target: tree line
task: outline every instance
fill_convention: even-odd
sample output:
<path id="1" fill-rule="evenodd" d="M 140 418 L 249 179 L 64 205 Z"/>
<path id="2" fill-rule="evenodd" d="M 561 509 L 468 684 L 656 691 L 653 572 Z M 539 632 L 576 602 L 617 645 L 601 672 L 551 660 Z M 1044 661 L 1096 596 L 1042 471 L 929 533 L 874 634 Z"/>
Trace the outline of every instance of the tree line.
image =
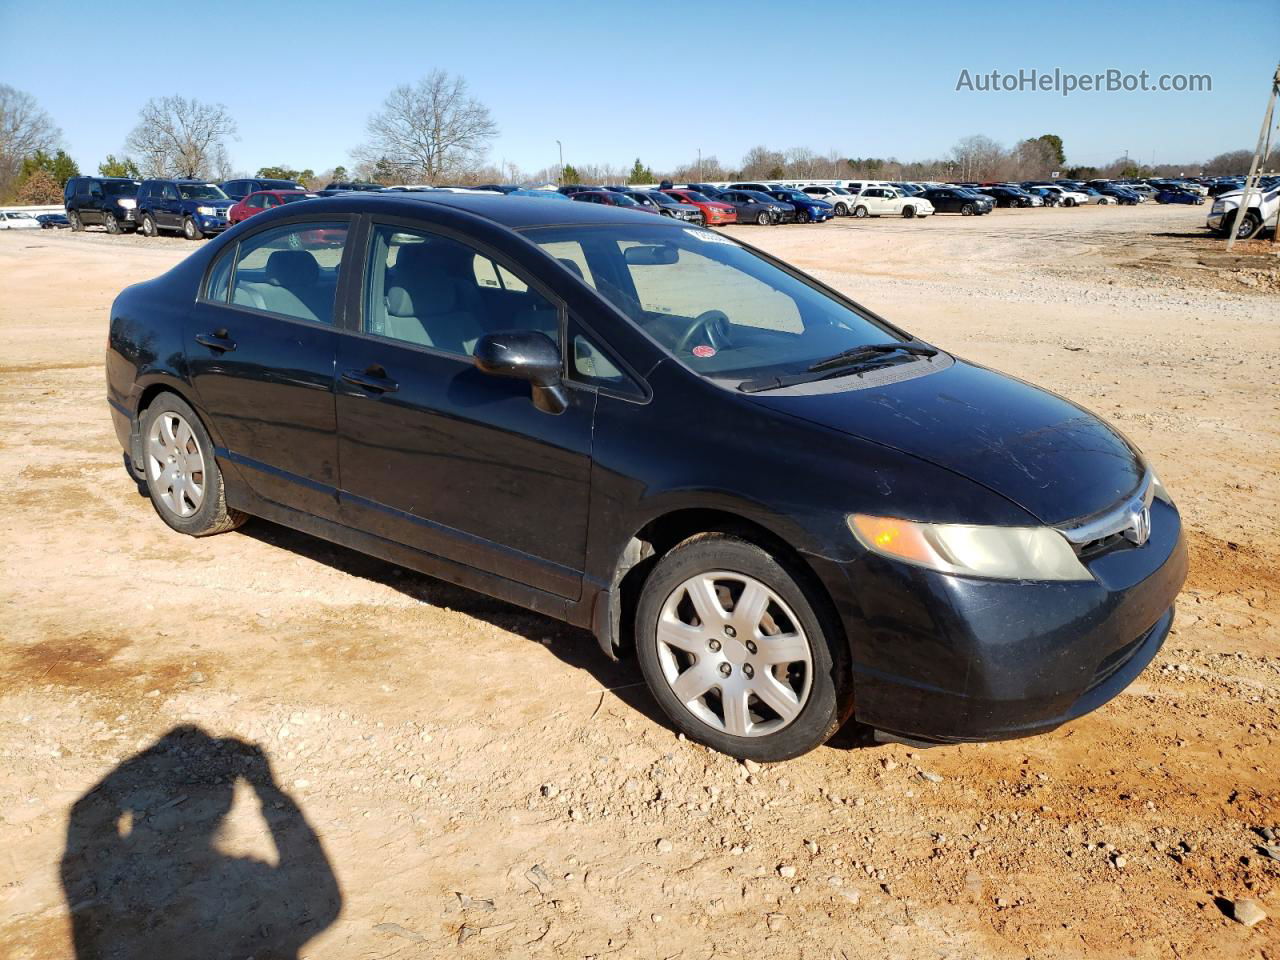
<path id="1" fill-rule="evenodd" d="M 1206 162 L 1143 165 L 1125 156 L 1101 167 L 1069 164 L 1061 136 L 1046 133 L 1005 146 L 980 133 L 960 139 L 944 157 L 906 161 L 891 157 L 847 157 L 835 151 L 820 154 L 806 147 L 778 149 L 764 145 L 754 147 L 735 165 L 724 164 L 713 154 L 664 170 L 654 170 L 637 157 L 632 166 L 579 162 L 526 171 L 513 164 L 487 162 L 488 153 L 500 130 L 487 107 L 471 95 L 465 78 L 434 69 L 415 83 L 396 86 L 367 121 L 364 141 L 351 150 L 351 164 L 318 171 L 281 165 L 258 168 L 255 176 L 295 180 L 314 190 L 332 181 L 360 180 L 384 184 L 581 183 L 652 183 L 656 181 L 826 179 L 1009 181 L 1048 178 L 1053 171 L 1072 178 L 1234 174 L 1247 170 L 1253 154 L 1246 149 L 1222 153 Z M 176 95 L 152 98 L 143 105 L 118 157 L 110 153 L 96 168 L 101 176 L 188 177 L 218 181 L 248 175 L 231 167 L 229 144 L 238 138 L 237 124 L 225 106 Z M 81 172 L 63 148 L 61 130 L 30 94 L 0 83 L 0 203 L 58 204 L 66 181 Z M 1267 159 L 1266 170 L 1280 166 L 1280 148 Z"/>

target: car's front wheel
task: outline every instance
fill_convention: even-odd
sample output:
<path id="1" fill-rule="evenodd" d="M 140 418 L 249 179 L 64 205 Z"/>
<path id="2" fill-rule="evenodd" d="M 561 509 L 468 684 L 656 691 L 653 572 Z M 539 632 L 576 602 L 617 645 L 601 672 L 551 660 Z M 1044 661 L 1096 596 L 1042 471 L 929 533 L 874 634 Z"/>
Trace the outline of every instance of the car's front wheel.
<path id="1" fill-rule="evenodd" d="M 687 736 L 731 756 L 765 762 L 788 760 L 820 746 L 835 733 L 851 711 L 847 663 L 838 629 L 783 563 L 759 546 L 725 533 L 705 533 L 685 541 L 663 556 L 646 579 L 638 605 L 635 635 L 639 662 L 649 688 L 673 724 Z"/>
<path id="2" fill-rule="evenodd" d="M 154 238 L 157 234 L 157 227 L 154 219 L 150 213 L 142 215 L 140 225 L 140 229 L 143 235 L 149 238 Z"/>
<path id="3" fill-rule="evenodd" d="M 204 536 L 234 529 L 244 523 L 245 515 L 226 506 L 224 488 L 210 437 L 193 409 L 176 394 L 162 393 L 142 413 L 140 426 L 147 491 L 158 514 L 173 530 L 194 536 Z"/>
<path id="4" fill-rule="evenodd" d="M 863 205 L 858 205 L 853 212 L 853 216 L 860 219 L 868 216 L 869 210 Z"/>
<path id="5" fill-rule="evenodd" d="M 769 225 L 772 221 L 771 215 L 766 211 L 762 211 L 756 215 L 756 221 L 758 225 Z"/>
<path id="6" fill-rule="evenodd" d="M 188 216 L 183 220 L 183 235 L 189 240 L 198 240 L 203 238 L 204 234 L 196 224 L 193 218 Z"/>
<path id="7" fill-rule="evenodd" d="M 117 217 L 112 213 L 109 212 L 105 214 L 104 221 L 106 232 L 113 235 L 119 234 L 121 231 Z"/>
<path id="8" fill-rule="evenodd" d="M 1248 211 L 1241 217 L 1236 229 L 1236 238 L 1242 240 L 1247 240 L 1253 238 L 1259 231 L 1261 227 L 1261 221 L 1257 214 L 1252 211 Z"/>
<path id="9" fill-rule="evenodd" d="M 72 231 L 77 232 L 83 231 L 84 227 L 79 215 L 76 211 L 69 211 L 68 217 Z"/>
<path id="10" fill-rule="evenodd" d="M 848 215 L 848 208 L 844 203 L 835 204 L 834 212 L 836 216 L 843 217 Z"/>
<path id="11" fill-rule="evenodd" d="M 907 218 L 909 219 L 915 217 L 915 207 L 908 206 L 903 208 L 902 214 L 903 218 Z"/>

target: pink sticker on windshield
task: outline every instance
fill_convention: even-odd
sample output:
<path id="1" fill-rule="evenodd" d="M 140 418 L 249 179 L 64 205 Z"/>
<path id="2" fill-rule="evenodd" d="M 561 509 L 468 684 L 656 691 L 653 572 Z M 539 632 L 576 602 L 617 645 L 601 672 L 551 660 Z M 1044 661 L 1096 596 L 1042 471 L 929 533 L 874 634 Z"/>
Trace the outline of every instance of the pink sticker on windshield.
<path id="1" fill-rule="evenodd" d="M 712 347 L 708 345 L 697 345 L 692 350 L 692 354 L 697 357 L 702 358 L 709 358 L 716 355 L 716 350 Z"/>

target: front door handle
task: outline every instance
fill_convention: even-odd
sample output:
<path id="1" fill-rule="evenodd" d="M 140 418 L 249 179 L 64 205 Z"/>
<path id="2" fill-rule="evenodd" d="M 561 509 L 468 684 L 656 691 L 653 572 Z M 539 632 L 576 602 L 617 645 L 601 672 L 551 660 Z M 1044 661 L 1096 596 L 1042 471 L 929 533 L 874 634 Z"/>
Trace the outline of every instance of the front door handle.
<path id="1" fill-rule="evenodd" d="M 385 370 L 379 366 L 373 365 L 363 371 L 351 370 L 345 371 L 342 375 L 342 379 L 367 391 L 375 393 L 393 393 L 399 390 L 399 384 L 385 375 Z"/>
<path id="2" fill-rule="evenodd" d="M 234 351 L 238 345 L 230 338 L 226 329 L 219 329 L 211 333 L 196 334 L 194 338 L 196 342 L 210 349 L 220 353 Z"/>

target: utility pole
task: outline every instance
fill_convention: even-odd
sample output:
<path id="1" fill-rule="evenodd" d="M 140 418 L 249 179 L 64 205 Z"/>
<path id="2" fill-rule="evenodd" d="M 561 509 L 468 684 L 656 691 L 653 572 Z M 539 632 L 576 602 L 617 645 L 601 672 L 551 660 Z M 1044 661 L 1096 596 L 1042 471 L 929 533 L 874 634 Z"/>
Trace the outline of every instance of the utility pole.
<path id="1" fill-rule="evenodd" d="M 563 185 L 564 164 L 563 157 L 563 150 L 561 141 L 557 139 L 556 141 L 559 152 L 559 172 L 557 178 L 561 185 Z"/>
<path id="2" fill-rule="evenodd" d="M 1237 237 L 1240 222 L 1252 197 L 1261 172 L 1259 168 L 1264 162 L 1270 146 L 1270 136 L 1276 101 L 1280 91 L 1280 66 L 1277 66 L 1271 85 L 1271 89 L 1256 148 L 1240 199 L 1232 218 L 1226 249 L 1231 250 Z"/>
<path id="3" fill-rule="evenodd" d="M 700 183 L 703 179 L 702 158 L 701 149 L 699 146 L 698 151 L 698 179 Z"/>

